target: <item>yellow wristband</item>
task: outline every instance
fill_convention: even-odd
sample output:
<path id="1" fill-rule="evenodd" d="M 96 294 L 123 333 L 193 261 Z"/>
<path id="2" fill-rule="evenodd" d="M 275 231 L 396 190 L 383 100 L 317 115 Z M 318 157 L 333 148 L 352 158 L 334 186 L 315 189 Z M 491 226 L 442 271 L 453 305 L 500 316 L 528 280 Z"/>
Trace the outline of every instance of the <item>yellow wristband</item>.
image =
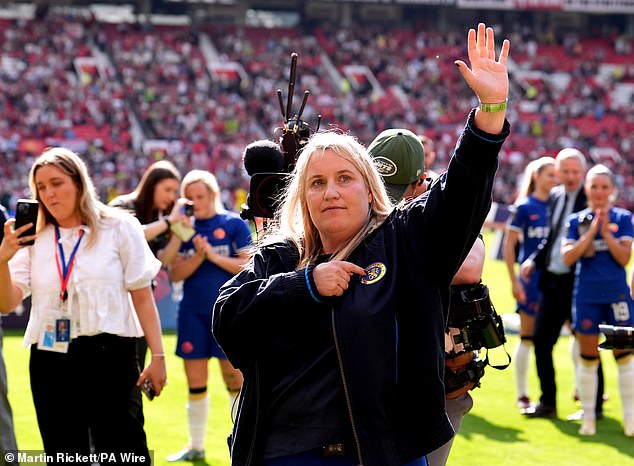
<path id="1" fill-rule="evenodd" d="M 497 103 L 484 103 L 480 102 L 479 108 L 484 112 L 491 113 L 493 113 L 501 111 L 506 110 L 507 106 L 507 101 L 503 101 L 505 102 Z"/>
<path id="2" fill-rule="evenodd" d="M 502 110 L 506 110 L 506 106 L 507 100 L 506 101 L 495 104 L 486 104 L 482 102 L 480 102 L 480 109 L 484 112 L 490 113 L 501 112 Z"/>

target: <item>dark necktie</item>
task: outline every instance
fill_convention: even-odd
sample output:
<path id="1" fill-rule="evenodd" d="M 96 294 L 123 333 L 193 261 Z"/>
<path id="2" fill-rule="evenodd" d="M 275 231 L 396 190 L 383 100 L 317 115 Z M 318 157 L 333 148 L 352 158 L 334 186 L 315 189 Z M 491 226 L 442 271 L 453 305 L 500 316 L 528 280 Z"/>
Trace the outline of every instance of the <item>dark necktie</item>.
<path id="1" fill-rule="evenodd" d="M 554 229 L 555 238 L 559 236 L 560 234 L 563 221 L 566 215 L 566 212 L 569 200 L 569 195 L 567 192 L 564 197 L 563 205 L 562 206 L 559 212 L 559 214 L 557 220 L 555 224 Z"/>
<path id="2" fill-rule="evenodd" d="M 554 249 L 558 250 L 559 246 L 557 241 L 560 235 L 562 224 L 565 217 L 566 212 L 570 194 L 566 193 L 563 200 L 563 205 L 562 203 L 561 208 L 557 213 L 557 217 L 555 222 L 551 222 L 551 225 L 553 225 L 553 229 L 550 236 L 552 240 L 548 249 L 545 261 L 546 269 L 550 266 L 553 256 L 555 253 Z"/>

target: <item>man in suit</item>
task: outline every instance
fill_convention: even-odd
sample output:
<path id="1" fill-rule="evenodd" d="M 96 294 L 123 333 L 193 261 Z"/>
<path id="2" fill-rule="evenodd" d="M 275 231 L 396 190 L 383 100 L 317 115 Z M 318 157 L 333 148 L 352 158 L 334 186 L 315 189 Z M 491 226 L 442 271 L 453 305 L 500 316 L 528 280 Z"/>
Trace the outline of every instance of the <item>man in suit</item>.
<path id="1" fill-rule="evenodd" d="M 547 238 L 530 257 L 523 262 L 520 269 L 521 276 L 527 280 L 533 271 L 540 269 L 539 286 L 542 296 L 536 318 L 533 338 L 536 366 L 542 394 L 538 405 L 525 409 L 523 413 L 530 417 L 556 417 L 556 384 L 552 353 L 564 323 L 571 321 L 572 298 L 574 283 L 574 267 L 567 267 L 563 262 L 560 250 L 561 241 L 565 237 L 566 217 L 587 207 L 587 202 L 583 187 L 583 182 L 587 166 L 585 157 L 579 150 L 572 148 L 564 148 L 556 155 L 556 168 L 561 184 L 552 190 L 549 199 L 550 230 Z M 597 419 L 602 418 L 603 388 L 603 372 L 599 365 L 599 383 L 597 399 Z M 582 418 L 582 412 L 569 416 L 570 421 Z"/>

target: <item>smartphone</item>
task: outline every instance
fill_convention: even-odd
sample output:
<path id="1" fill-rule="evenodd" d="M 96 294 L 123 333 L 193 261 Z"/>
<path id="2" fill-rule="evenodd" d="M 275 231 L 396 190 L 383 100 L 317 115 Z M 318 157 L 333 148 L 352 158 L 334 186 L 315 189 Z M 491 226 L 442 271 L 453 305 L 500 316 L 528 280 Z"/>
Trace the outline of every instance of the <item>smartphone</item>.
<path id="1" fill-rule="evenodd" d="M 152 401 L 156 395 L 153 385 L 150 379 L 145 379 L 140 388 L 143 393 L 145 394 L 148 399 L 148 400 Z"/>
<path id="2" fill-rule="evenodd" d="M 194 214 L 194 207 L 193 203 L 186 203 L 184 207 L 184 214 L 189 217 L 193 216 Z"/>
<path id="3" fill-rule="evenodd" d="M 29 223 L 33 224 L 27 231 L 20 234 L 19 237 L 35 235 L 36 231 L 36 225 L 38 216 L 39 204 L 37 200 L 23 199 L 18 199 L 16 207 L 16 215 L 15 217 L 16 221 L 14 227 L 16 229 Z M 34 240 L 21 243 L 24 245 L 34 245 Z"/>

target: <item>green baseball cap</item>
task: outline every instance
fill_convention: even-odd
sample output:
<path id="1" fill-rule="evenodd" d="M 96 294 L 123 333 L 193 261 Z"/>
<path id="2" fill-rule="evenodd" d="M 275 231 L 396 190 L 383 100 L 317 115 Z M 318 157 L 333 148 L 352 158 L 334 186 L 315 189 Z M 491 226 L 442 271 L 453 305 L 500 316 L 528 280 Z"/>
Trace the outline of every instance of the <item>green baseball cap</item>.
<path id="1" fill-rule="evenodd" d="M 368 151 L 373 158 L 376 167 L 383 178 L 388 193 L 394 202 L 400 202 L 408 186 L 420 178 L 424 172 L 424 148 L 418 137 L 412 131 L 397 128 L 384 130 L 368 145 Z"/>

